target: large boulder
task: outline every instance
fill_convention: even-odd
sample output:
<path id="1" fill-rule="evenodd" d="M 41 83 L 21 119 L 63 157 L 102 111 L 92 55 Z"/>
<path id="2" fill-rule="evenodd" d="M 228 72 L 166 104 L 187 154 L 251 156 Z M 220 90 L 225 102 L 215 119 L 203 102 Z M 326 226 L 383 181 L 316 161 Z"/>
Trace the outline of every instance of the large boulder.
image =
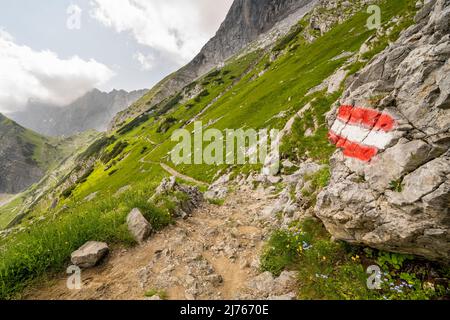
<path id="1" fill-rule="evenodd" d="M 128 228 L 130 232 L 134 238 L 138 243 L 142 243 L 152 234 L 152 229 L 151 225 L 145 218 L 139 209 L 135 208 L 129 214 L 127 218 L 127 222 Z"/>
<path id="2" fill-rule="evenodd" d="M 335 128 L 339 105 L 362 107 L 389 114 L 396 122 L 390 134 L 390 141 L 377 141 L 380 146 L 377 154 L 368 162 L 357 160 L 339 150 L 331 158 L 331 183 L 318 197 L 316 213 L 335 238 L 384 250 L 417 255 L 433 260 L 450 261 L 450 119 L 450 0 L 431 0 L 426 3 L 416 17 L 416 24 L 404 31 L 398 40 L 376 57 L 357 75 L 351 80 L 339 104 L 328 116 L 330 128 Z M 368 129 L 373 136 L 379 135 L 380 129 Z"/>
<path id="3" fill-rule="evenodd" d="M 85 244 L 76 251 L 72 253 L 71 258 L 71 262 L 75 265 L 82 268 L 90 268 L 95 266 L 107 255 L 109 251 L 109 247 L 106 243 L 100 242 L 90 241 Z"/>

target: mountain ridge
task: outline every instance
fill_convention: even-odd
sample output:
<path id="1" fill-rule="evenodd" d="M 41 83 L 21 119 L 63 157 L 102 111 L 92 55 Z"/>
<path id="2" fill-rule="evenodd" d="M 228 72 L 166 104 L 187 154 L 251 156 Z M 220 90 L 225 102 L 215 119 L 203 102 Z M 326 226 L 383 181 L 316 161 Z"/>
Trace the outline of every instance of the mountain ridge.
<path id="1" fill-rule="evenodd" d="M 29 103 L 26 107 L 24 111 L 8 114 L 8 116 L 24 127 L 29 128 L 44 135 L 51 136 L 69 136 L 89 130 L 105 131 L 108 124 L 116 114 L 131 105 L 147 92 L 145 89 L 128 92 L 124 90 L 113 90 L 109 92 L 103 92 L 97 89 L 93 89 L 67 106 L 55 106 L 38 103 Z"/>
<path id="2" fill-rule="evenodd" d="M 208 41 L 198 54 L 188 64 L 159 82 L 139 101 L 129 108 L 119 113 L 113 120 L 109 127 L 110 131 L 118 128 L 129 119 L 135 118 L 168 98 L 175 92 L 179 91 L 214 68 L 224 64 L 226 60 L 237 54 L 260 36 L 269 31 L 292 14 L 298 11 L 302 12 L 296 20 L 283 27 L 278 36 L 289 31 L 290 27 L 317 4 L 319 0 L 236 0 L 232 5 L 225 19 L 214 37 Z M 259 45 L 268 46 L 276 39 L 271 42 Z"/>

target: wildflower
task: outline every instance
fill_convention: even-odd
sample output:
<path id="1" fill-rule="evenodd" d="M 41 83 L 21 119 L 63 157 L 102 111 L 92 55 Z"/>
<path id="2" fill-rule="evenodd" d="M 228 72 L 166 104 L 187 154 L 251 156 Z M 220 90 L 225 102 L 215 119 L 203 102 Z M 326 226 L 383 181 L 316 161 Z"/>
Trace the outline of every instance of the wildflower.
<path id="1" fill-rule="evenodd" d="M 302 249 L 307 251 L 308 250 L 312 248 L 313 246 L 304 241 L 303 241 L 302 245 Z"/>

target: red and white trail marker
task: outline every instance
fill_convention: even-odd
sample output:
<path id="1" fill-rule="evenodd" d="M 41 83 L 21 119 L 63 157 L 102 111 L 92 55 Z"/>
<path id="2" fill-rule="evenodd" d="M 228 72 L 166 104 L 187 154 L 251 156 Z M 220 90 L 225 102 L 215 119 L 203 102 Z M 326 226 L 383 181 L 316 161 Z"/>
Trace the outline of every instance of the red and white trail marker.
<path id="1" fill-rule="evenodd" d="M 376 110 L 345 105 L 342 105 L 339 109 L 337 118 L 332 127 L 328 135 L 331 142 L 343 150 L 345 156 L 358 159 L 362 161 L 369 162 L 380 150 L 384 150 L 393 138 L 393 132 L 395 125 L 395 120 L 389 114 L 380 112 Z"/>

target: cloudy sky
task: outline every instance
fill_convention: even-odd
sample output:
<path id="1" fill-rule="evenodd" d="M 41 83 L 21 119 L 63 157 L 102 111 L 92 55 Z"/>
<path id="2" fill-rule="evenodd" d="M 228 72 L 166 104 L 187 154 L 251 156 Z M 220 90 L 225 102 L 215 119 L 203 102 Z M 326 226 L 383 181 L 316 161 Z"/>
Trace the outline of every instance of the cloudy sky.
<path id="1" fill-rule="evenodd" d="M 109 91 L 114 88 L 130 90 L 148 88 L 192 59 L 205 43 L 214 35 L 224 18 L 233 0 L 40 0 L 1 0 L 0 5 L 0 112 L 10 113 L 24 108 L 28 101 L 37 101 L 59 105 L 67 104 L 93 88 Z"/>

